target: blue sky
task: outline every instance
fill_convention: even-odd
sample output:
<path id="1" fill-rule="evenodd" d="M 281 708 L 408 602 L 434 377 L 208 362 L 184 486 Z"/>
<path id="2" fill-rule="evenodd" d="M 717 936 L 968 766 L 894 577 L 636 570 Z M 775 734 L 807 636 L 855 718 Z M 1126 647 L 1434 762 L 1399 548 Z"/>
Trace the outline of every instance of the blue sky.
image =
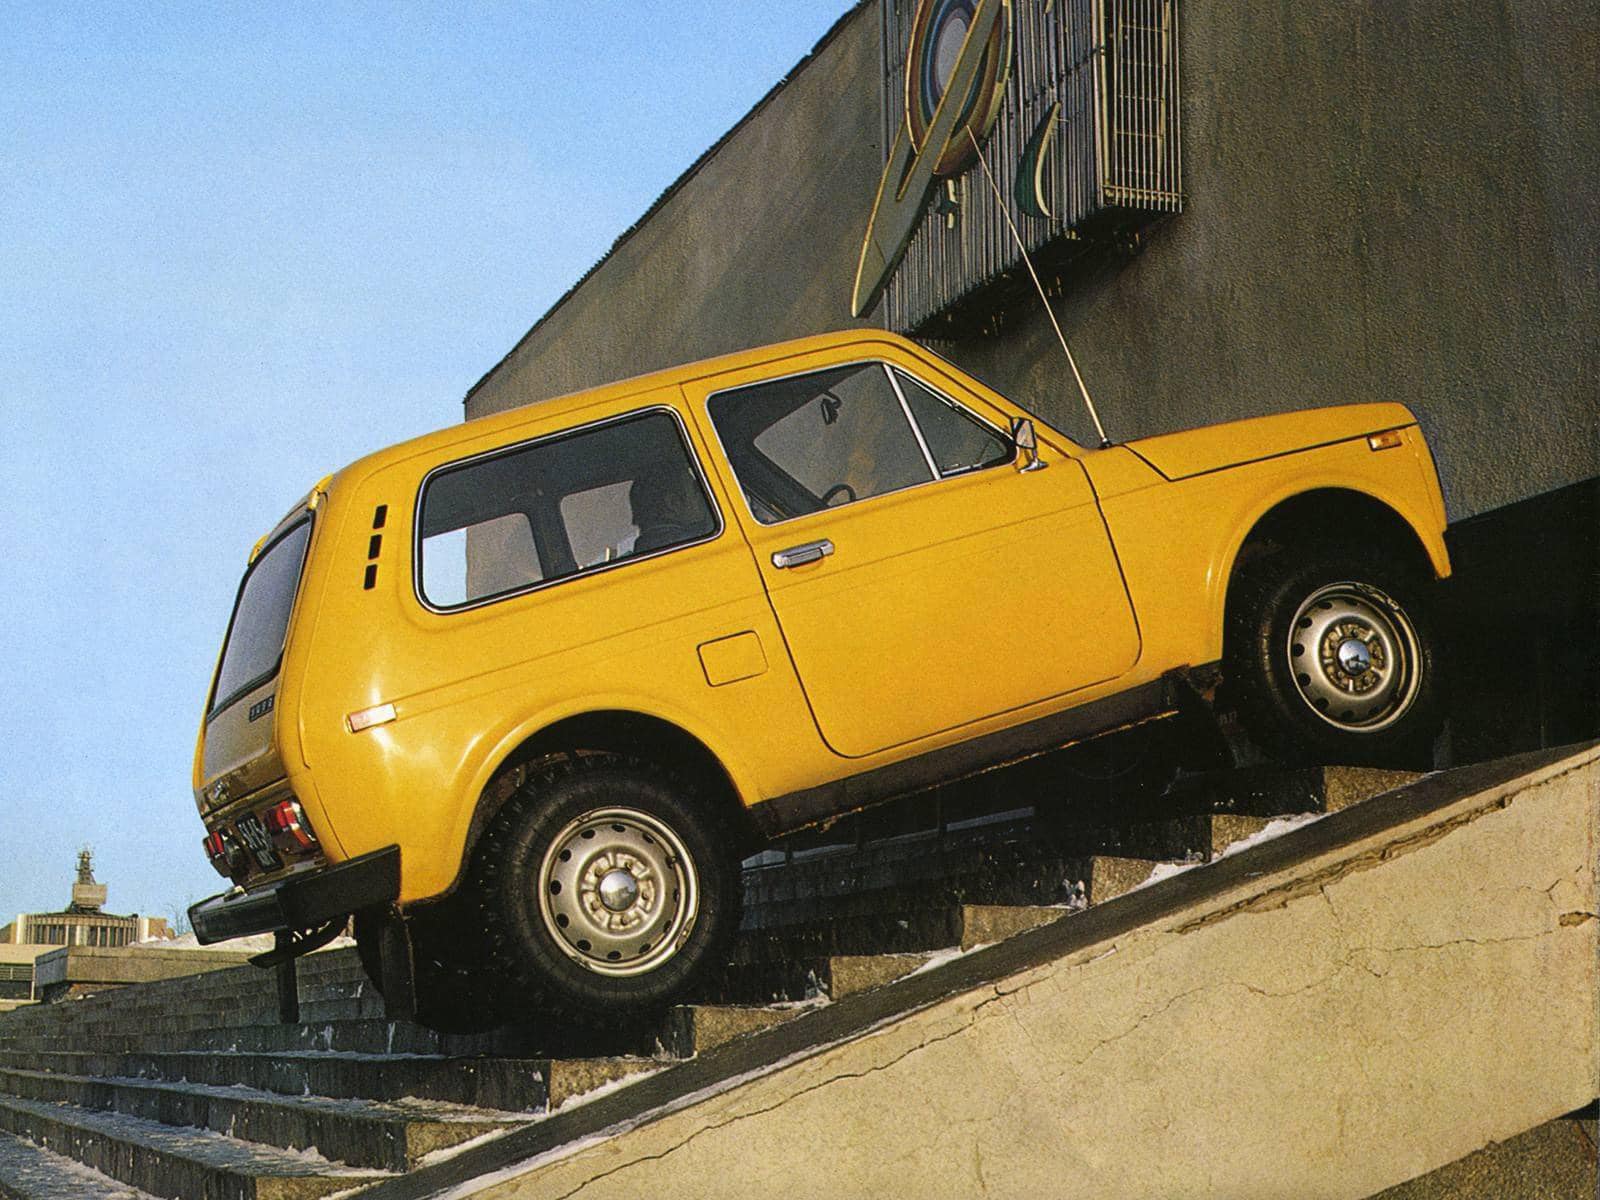
<path id="1" fill-rule="evenodd" d="M 91 844 L 112 911 L 165 914 L 222 886 L 202 857 L 188 779 L 199 712 L 245 554 L 313 481 L 369 450 L 461 419 L 461 397 L 684 168 L 752 106 L 850 6 L 850 1 L 431 4 L 384 4 L 7 4 L 0 44 L 0 487 L 0 580 L 9 604 L 0 628 L 0 920 L 65 904 L 76 849 Z"/>

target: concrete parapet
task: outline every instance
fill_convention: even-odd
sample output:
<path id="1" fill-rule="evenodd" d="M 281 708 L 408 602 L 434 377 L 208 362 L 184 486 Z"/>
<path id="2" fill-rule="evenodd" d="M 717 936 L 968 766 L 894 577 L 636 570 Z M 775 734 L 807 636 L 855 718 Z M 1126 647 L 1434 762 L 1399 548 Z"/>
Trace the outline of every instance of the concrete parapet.
<path id="1" fill-rule="evenodd" d="M 35 961 L 35 984 L 47 1000 L 73 995 L 84 995 L 111 988 L 193 975 L 239 965 L 249 960 L 249 953 L 192 950 L 166 951 L 142 948 L 81 947 L 72 945 L 40 955 Z"/>
<path id="2" fill-rule="evenodd" d="M 905 1194 L 933 1197 L 1052 1195 L 1069 1190 L 1103 1197 L 1218 1196 L 1368 1197 L 1584 1107 L 1600 1095 L 1597 866 L 1600 752 L 1590 747 L 1440 775 L 1017 938 L 716 1050 L 700 1061 L 637 1086 L 656 1106 L 622 1121 L 600 1100 L 578 1119 L 507 1138 L 494 1163 L 465 1156 L 455 1170 L 500 1170 L 461 1192 L 501 1200 L 639 1195 L 843 1197 Z"/>

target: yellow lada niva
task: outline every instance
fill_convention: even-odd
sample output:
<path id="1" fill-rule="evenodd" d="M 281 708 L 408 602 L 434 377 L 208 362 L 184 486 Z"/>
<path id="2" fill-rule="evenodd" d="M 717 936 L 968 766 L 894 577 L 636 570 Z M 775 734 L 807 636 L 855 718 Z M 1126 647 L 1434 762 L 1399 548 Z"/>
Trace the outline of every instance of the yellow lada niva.
<path id="1" fill-rule="evenodd" d="M 199 737 L 193 780 L 211 861 L 235 886 L 190 910 L 201 942 L 277 930 L 284 956 L 322 945 L 354 913 L 363 957 L 389 997 L 442 1028 L 538 1011 L 610 1018 L 662 1005 L 723 952 L 739 920 L 739 861 L 765 838 L 1027 754 L 1170 711 L 1184 679 L 1210 671 L 1256 740 L 1278 754 L 1344 761 L 1381 760 L 1429 737 L 1437 726 L 1429 591 L 1449 571 L 1436 470 L 1413 415 L 1396 403 L 1326 407 L 1086 450 L 915 343 L 866 330 L 734 354 L 473 421 L 370 455 L 317 486 L 254 551 L 240 588 Z"/>

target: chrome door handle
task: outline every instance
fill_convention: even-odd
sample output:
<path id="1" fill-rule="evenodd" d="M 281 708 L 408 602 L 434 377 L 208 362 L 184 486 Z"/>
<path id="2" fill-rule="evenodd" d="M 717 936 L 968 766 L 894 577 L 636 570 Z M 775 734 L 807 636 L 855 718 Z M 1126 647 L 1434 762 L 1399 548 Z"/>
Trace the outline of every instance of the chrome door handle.
<path id="1" fill-rule="evenodd" d="M 817 541 L 806 543 L 773 553 L 771 559 L 775 568 L 786 569 L 818 561 L 834 553 L 833 543 L 826 538 Z"/>

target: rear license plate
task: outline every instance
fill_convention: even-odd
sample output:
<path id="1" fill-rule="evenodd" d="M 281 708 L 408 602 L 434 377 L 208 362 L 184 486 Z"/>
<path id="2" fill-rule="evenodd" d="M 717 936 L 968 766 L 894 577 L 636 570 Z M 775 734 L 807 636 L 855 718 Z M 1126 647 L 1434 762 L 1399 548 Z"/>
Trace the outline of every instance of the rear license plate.
<path id="1" fill-rule="evenodd" d="M 261 819 L 253 814 L 247 814 L 236 822 L 236 829 L 241 839 L 251 852 L 259 868 L 264 871 L 274 870 L 281 866 L 282 862 Z"/>

